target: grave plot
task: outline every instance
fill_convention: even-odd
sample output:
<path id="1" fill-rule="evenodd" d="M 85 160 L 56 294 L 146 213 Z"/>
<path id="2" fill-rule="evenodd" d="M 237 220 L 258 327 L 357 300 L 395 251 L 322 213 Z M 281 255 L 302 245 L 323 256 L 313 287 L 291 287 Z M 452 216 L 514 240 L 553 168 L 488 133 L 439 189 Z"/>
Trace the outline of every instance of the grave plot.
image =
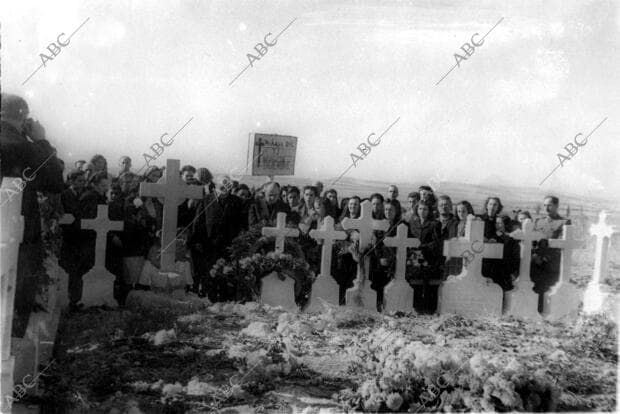
<path id="1" fill-rule="evenodd" d="M 56 363 L 43 380 L 43 405 L 61 412 L 108 412 L 130 410 L 135 413 L 230 412 L 299 412 L 310 407 L 328 412 L 358 411 L 457 411 L 612 410 L 616 402 L 617 329 L 615 323 L 602 316 L 580 316 L 575 326 L 545 321 L 533 323 L 510 317 L 499 319 L 481 319 L 458 316 L 388 316 L 358 308 L 332 306 L 326 303 L 321 313 L 286 312 L 281 308 L 250 302 L 245 304 L 223 303 L 211 305 L 205 300 L 183 302 L 167 297 L 168 307 L 154 300 L 152 296 L 165 297 L 149 292 L 144 300 L 123 310 L 94 308 L 70 315 L 63 321 L 58 337 Z"/>

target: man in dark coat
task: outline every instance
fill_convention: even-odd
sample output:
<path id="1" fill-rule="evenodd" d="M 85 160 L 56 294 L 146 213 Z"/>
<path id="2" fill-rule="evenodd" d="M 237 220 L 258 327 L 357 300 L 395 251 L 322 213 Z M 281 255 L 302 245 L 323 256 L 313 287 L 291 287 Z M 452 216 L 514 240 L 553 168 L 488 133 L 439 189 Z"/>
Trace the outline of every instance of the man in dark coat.
<path id="1" fill-rule="evenodd" d="M 59 264 L 67 273 L 69 278 L 68 283 L 70 304 L 75 304 L 80 300 L 82 289 L 82 279 L 79 267 L 81 243 L 80 238 L 80 199 L 86 183 L 85 172 L 77 170 L 72 172 L 68 176 L 69 188 L 62 192 L 61 197 L 61 201 L 63 208 L 64 214 L 70 214 L 74 216 L 74 222 L 62 226 L 62 233 L 63 239 Z"/>
<path id="2" fill-rule="evenodd" d="M 440 261 L 441 272 L 444 277 L 447 276 L 447 270 L 445 264 L 447 259 L 443 255 L 443 247 L 444 241 L 446 241 L 453 237 L 457 233 L 457 229 L 459 221 L 452 212 L 452 202 L 449 196 L 445 195 L 438 196 L 437 207 L 439 215 L 437 219 L 441 226 L 440 231 L 440 242 L 439 249 L 441 254 Z"/>
<path id="3" fill-rule="evenodd" d="M 556 283 L 559 279 L 562 249 L 549 248 L 547 240 L 561 238 L 564 226 L 572 224 L 570 219 L 566 219 L 558 214 L 559 204 L 559 199 L 554 196 L 547 196 L 544 200 L 544 207 L 546 215 L 535 220 L 534 225 L 534 230 L 539 231 L 545 234 L 546 238 L 537 243 L 534 248 L 532 253 L 531 274 L 531 279 L 534 283 L 534 291 L 539 293 L 539 311 L 543 311 L 543 293 Z"/>
<path id="4" fill-rule="evenodd" d="M 289 205 L 283 201 L 280 197 L 280 185 L 276 182 L 271 182 L 266 185 L 265 190 L 265 195 L 267 203 L 267 226 L 276 226 L 277 214 L 280 212 L 285 212 L 288 216 L 291 212 Z"/>
<path id="5" fill-rule="evenodd" d="M 217 178 L 214 192 L 205 194 L 204 198 L 198 204 L 196 210 L 196 219 L 193 224 L 193 242 L 197 249 L 202 249 L 207 258 L 205 265 L 202 270 L 204 274 L 195 276 L 201 279 L 201 295 L 209 294 L 211 300 L 224 299 L 234 292 L 214 292 L 209 285 L 208 272 L 218 258 L 227 258 L 227 248 L 231 245 L 232 241 L 242 230 L 242 224 L 243 204 L 241 199 L 232 193 L 232 182 L 228 176 Z"/>
<path id="6" fill-rule="evenodd" d="M 28 117 L 29 109 L 25 100 L 15 95 L 2 94 L 0 108 L 0 173 L 2 177 L 16 177 L 13 181 L 15 194 L 22 193 L 22 206 L 21 210 L 24 220 L 24 235 L 19 248 L 15 298 L 15 314 L 26 315 L 34 308 L 37 287 L 45 271 L 43 267 L 43 250 L 41 240 L 41 226 L 37 190 L 54 194 L 61 193 L 64 189 L 61 164 L 55 155 L 55 150 L 45 138 L 45 130 L 39 123 Z"/>

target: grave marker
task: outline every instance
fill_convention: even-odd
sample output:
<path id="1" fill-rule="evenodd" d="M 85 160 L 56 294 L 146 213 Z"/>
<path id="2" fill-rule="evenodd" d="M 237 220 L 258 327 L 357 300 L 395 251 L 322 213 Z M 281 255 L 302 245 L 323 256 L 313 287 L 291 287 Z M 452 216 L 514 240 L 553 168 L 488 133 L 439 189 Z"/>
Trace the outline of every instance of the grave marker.
<path id="1" fill-rule="evenodd" d="M 481 274 L 482 258 L 503 258 L 503 244 L 497 243 L 484 243 L 484 221 L 470 214 L 467 219 L 465 236 L 444 241 L 444 256 L 449 257 L 459 257 L 471 249 L 476 242 L 483 245 L 482 251 L 478 253 L 474 248 L 475 253 L 470 261 L 465 261 L 461 274 L 449 277 L 439 287 L 439 301 L 438 310 L 440 314 L 453 313 L 468 317 L 501 317 L 503 293 L 502 288 Z"/>
<path id="2" fill-rule="evenodd" d="M 353 287 L 347 290 L 346 295 L 346 302 L 347 306 L 365 307 L 371 310 L 376 310 L 376 292 L 372 290 L 368 281 L 370 265 L 370 258 L 367 253 L 359 259 L 357 275 Z M 361 203 L 361 213 L 359 219 L 343 218 L 342 225 L 345 230 L 357 230 L 359 233 L 359 250 L 362 251 L 371 244 L 374 230 L 388 231 L 389 225 L 388 220 L 377 220 L 372 218 L 371 202 L 367 200 Z"/>
<path id="3" fill-rule="evenodd" d="M 531 280 L 530 275 L 533 242 L 545 239 L 544 233 L 534 230 L 534 224 L 530 219 L 526 219 L 522 225 L 522 229 L 513 231 L 510 235 L 513 239 L 520 240 L 520 265 L 518 278 L 514 283 L 514 288 L 510 291 L 504 292 L 504 314 L 508 315 L 512 315 L 526 319 L 541 320 L 542 318 L 538 311 L 538 293 L 533 291 L 534 284 Z"/>
<path id="4" fill-rule="evenodd" d="M 600 282 L 607 269 L 609 245 L 612 236 L 617 230 L 612 226 L 606 223 L 607 211 L 600 211 L 598 223 L 590 225 L 589 233 L 596 237 L 595 262 L 594 267 L 593 276 L 586 289 L 584 296 L 584 312 L 589 313 L 596 313 L 602 311 L 603 299 L 604 294 L 600 288 Z"/>
<path id="5" fill-rule="evenodd" d="M 273 272 L 261 279 L 261 288 L 260 303 L 272 306 L 280 306 L 284 309 L 290 312 L 298 311 L 298 307 L 295 302 L 294 279 L 287 277 L 281 281 L 276 272 Z"/>
<path id="6" fill-rule="evenodd" d="M 166 164 L 165 173 L 162 183 L 140 183 L 139 196 L 156 197 L 163 198 L 163 218 L 161 238 L 161 244 L 162 246 L 160 262 L 160 268 L 162 272 L 175 272 L 175 267 L 176 242 L 177 230 L 177 219 L 178 205 L 182 203 L 185 199 L 201 199 L 203 196 L 203 186 L 188 185 L 182 181 L 179 173 L 180 167 L 180 160 L 168 159 Z"/>
<path id="7" fill-rule="evenodd" d="M 276 227 L 262 227 L 262 234 L 268 237 L 275 236 L 275 253 L 283 253 L 284 251 L 285 237 L 299 237 L 299 231 L 300 230 L 286 227 L 286 213 L 280 211 L 277 215 Z"/>
<path id="8" fill-rule="evenodd" d="M 574 235 L 574 226 L 570 225 L 564 225 L 563 230 L 563 234 L 561 239 L 549 239 L 549 248 L 562 248 L 561 257 L 560 275 L 558 282 L 554 285 L 544 294 L 543 317 L 548 320 L 553 321 L 557 321 L 561 320 L 568 321 L 574 320 L 577 317 L 580 303 L 583 301 L 583 291 L 581 291 L 573 284 L 569 282 L 571 267 L 571 263 L 572 251 L 577 248 L 583 248 L 585 244 L 583 240 L 575 240 Z"/>
<path id="9" fill-rule="evenodd" d="M 337 306 L 339 302 L 339 285 L 333 278 L 331 274 L 332 248 L 334 240 L 342 240 L 346 239 L 346 232 L 334 230 L 334 220 L 331 216 L 326 216 L 320 230 L 312 230 L 308 233 L 312 238 L 323 241 L 321 256 L 321 268 L 320 273 L 312 285 L 311 298 L 308 309 L 309 313 L 324 310 L 319 298 Z"/>
<path id="10" fill-rule="evenodd" d="M 107 236 L 109 231 L 119 231 L 123 230 L 123 221 L 111 221 L 108 217 L 108 206 L 99 204 L 97 207 L 97 217 L 94 219 L 81 219 L 81 226 L 82 230 L 93 230 L 96 232 L 95 255 L 95 261 L 94 265 L 87 273 L 82 276 L 83 282 L 83 289 L 81 302 L 86 306 L 97 306 L 102 305 L 117 306 L 117 303 L 113 296 L 113 288 L 116 277 L 105 269 L 105 258 L 107 243 Z"/>
<path id="11" fill-rule="evenodd" d="M 384 310 L 387 312 L 401 311 L 406 312 L 411 310 L 413 306 L 413 290 L 405 278 L 407 255 L 407 248 L 418 248 L 421 242 L 416 238 L 408 238 L 408 226 L 402 223 L 397 226 L 397 232 L 395 237 L 388 237 L 384 238 L 383 242 L 385 246 L 396 247 L 396 269 L 394 279 L 387 284 L 384 289 Z"/>

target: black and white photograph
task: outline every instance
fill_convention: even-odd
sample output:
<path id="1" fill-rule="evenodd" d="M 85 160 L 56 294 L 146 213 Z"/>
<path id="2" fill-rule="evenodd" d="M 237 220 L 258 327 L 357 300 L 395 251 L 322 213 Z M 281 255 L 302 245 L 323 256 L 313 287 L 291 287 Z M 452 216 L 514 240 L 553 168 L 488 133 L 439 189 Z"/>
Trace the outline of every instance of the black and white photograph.
<path id="1" fill-rule="evenodd" d="M 20 414 L 314 414 L 361 413 L 618 412 L 618 323 L 620 311 L 620 0 L 161 0 L 3 0 L 0 6 L 0 412 Z"/>

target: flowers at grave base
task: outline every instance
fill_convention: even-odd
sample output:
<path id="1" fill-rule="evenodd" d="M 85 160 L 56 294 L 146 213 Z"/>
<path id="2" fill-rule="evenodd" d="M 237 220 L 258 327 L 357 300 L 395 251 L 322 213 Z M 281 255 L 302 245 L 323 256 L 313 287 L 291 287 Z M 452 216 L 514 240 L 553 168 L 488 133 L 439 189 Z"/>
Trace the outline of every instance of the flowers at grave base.
<path id="1" fill-rule="evenodd" d="M 433 345 L 428 345 L 418 341 L 410 341 L 400 332 L 383 327 L 368 333 L 367 339 L 356 341 L 347 351 L 353 361 L 351 371 L 354 376 L 364 378 L 355 394 L 364 410 L 419 411 L 508 411 L 519 410 L 534 411 L 556 407 L 557 390 L 548 376 L 541 372 L 530 372 L 515 359 L 508 361 L 500 356 L 477 352 L 470 356 L 461 351 Z M 348 396 L 350 404 L 355 405 L 355 398 Z"/>

